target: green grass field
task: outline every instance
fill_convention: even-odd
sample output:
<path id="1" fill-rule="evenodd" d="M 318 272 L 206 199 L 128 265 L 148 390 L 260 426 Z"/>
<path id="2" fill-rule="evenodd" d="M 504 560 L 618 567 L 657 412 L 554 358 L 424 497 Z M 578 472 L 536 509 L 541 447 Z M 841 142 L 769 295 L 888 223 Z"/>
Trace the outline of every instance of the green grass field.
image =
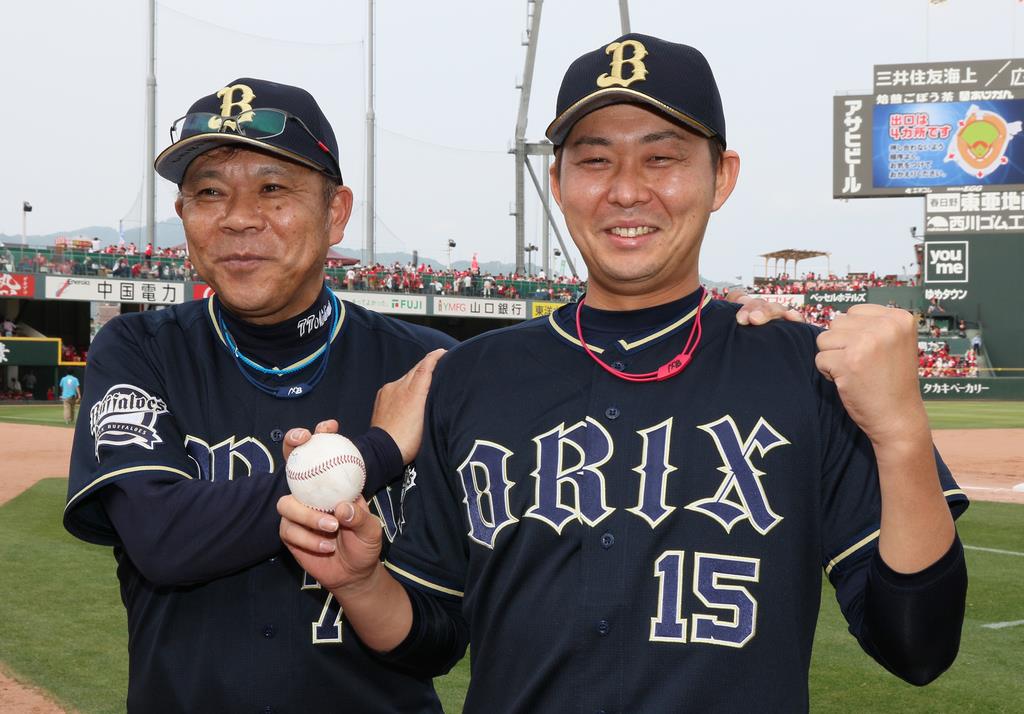
<path id="1" fill-rule="evenodd" d="M 1024 402 L 982 401 L 930 401 L 925 403 L 933 429 L 970 428 L 1024 428 Z M 64 426 L 60 402 L 51 402 L 44 404 L 33 403 L 21 405 L 0 405 L 0 422 L 23 423 L 60 426 Z"/>
<path id="2" fill-rule="evenodd" d="M 1024 428 L 1024 402 L 1004 401 L 926 401 L 925 405 L 933 429 L 998 428 Z"/>
<path id="3" fill-rule="evenodd" d="M 53 402 L 31 402 L 23 404 L 9 405 L 0 405 L 0 422 L 19 423 L 65 427 L 61 401 Z"/>
<path id="4" fill-rule="evenodd" d="M 126 620 L 120 601 L 111 550 L 78 542 L 64 532 L 59 522 L 67 485 L 64 479 L 47 479 L 0 508 L 0 557 L 6 568 L 0 583 L 0 661 L 17 677 L 50 691 L 65 705 L 86 713 L 123 711 L 127 677 Z M 1020 588 L 1024 576 L 1024 505 L 974 503 L 958 524 L 965 544 L 971 578 L 960 658 L 949 672 L 925 689 L 912 688 L 887 674 L 864 654 L 846 630 L 830 587 L 825 585 L 811 673 L 812 712 L 861 712 L 905 714 L 932 712 L 1017 712 L 1024 699 L 1024 680 L 1019 673 L 1024 652 L 1024 626 L 988 630 L 983 624 L 1024 619 Z M 447 712 L 459 712 L 468 677 L 468 662 L 463 660 L 451 674 L 437 681 Z M 989 552 L 976 547 L 1009 551 L 1017 555 Z"/>

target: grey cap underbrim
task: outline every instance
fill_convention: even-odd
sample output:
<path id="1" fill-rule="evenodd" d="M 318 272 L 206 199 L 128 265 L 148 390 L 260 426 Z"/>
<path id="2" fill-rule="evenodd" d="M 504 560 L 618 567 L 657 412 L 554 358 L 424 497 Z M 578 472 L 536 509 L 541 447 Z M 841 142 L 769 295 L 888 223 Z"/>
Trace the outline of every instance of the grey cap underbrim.
<path id="1" fill-rule="evenodd" d="M 319 172 L 331 174 L 331 170 L 295 153 L 262 141 L 240 135 L 220 133 L 216 134 L 200 134 L 180 140 L 167 148 L 155 159 L 154 168 L 159 175 L 180 186 L 188 167 L 195 158 L 212 149 L 231 144 L 242 144 L 289 159 Z"/>
<path id="2" fill-rule="evenodd" d="M 685 113 L 639 91 L 618 87 L 612 87 L 595 91 L 574 103 L 559 115 L 548 127 L 545 133 L 549 141 L 556 146 L 562 145 L 576 123 L 584 116 L 600 108 L 620 103 L 643 104 L 656 109 L 665 114 L 671 119 L 680 122 L 707 138 L 716 137 L 725 145 L 720 136 L 705 124 Z"/>

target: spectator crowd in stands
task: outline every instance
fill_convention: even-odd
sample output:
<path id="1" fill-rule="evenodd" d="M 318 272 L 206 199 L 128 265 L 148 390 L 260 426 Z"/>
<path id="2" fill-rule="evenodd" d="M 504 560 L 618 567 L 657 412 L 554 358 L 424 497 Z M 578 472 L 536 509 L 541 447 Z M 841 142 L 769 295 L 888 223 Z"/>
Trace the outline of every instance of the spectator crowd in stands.
<path id="1" fill-rule="evenodd" d="M 70 249 L 59 246 L 49 249 L 19 249 L 20 255 L 16 260 L 13 255 L 1 262 L 11 266 L 10 271 L 89 276 L 108 276 L 135 279 L 173 280 L 182 281 L 195 279 L 195 272 L 184 247 L 156 249 L 150 244 L 140 252 L 132 242 L 122 245 L 91 249 L 87 251 Z"/>
<path id="2" fill-rule="evenodd" d="M 425 264 L 418 265 L 395 263 L 391 265 L 349 266 L 350 259 L 329 258 L 325 263 L 325 273 L 332 288 L 339 290 L 358 290 L 441 295 L 574 301 L 584 289 L 580 279 L 570 276 L 557 276 L 549 280 L 542 269 L 534 275 L 489 273 L 478 268 L 445 270 Z M 189 260 L 185 247 L 156 249 L 150 244 L 140 252 L 133 243 L 101 247 L 95 240 L 91 249 L 53 248 L 14 248 L 18 255 L 0 253 L 0 269 L 15 272 L 40 273 L 176 281 L 202 281 Z"/>
<path id="3" fill-rule="evenodd" d="M 796 309 L 804 316 L 806 322 L 823 328 L 828 329 L 837 312 L 834 308 L 828 305 L 815 304 L 811 305 L 805 304 L 800 306 Z"/>
<path id="4" fill-rule="evenodd" d="M 928 342 L 919 344 L 918 358 L 919 362 L 918 371 L 919 377 L 978 377 L 978 372 L 976 351 L 972 346 L 962 355 L 956 355 L 950 354 L 949 345 L 945 342 Z"/>
<path id="5" fill-rule="evenodd" d="M 525 298 L 570 302 L 576 300 L 585 287 L 579 278 L 556 276 L 549 280 L 542 269 L 535 275 L 522 275 L 514 272 L 507 275 L 503 273 L 494 274 L 472 269 L 458 270 L 436 269 L 429 265 L 396 262 L 388 266 L 379 263 L 371 266 L 338 266 L 327 260 L 328 281 L 333 289 L 353 291 L 376 291 L 454 296 L 520 299 Z"/>
<path id="6" fill-rule="evenodd" d="M 63 344 L 62 349 L 62 358 L 64 362 L 85 362 L 87 358 L 87 350 L 84 349 L 80 350 L 73 345 Z"/>
<path id="7" fill-rule="evenodd" d="M 916 285 L 914 279 L 901 279 L 895 275 L 877 276 L 874 271 L 868 273 L 851 273 L 846 276 L 838 276 L 834 274 L 824 275 L 808 272 L 798 278 L 794 278 L 787 274 L 763 278 L 755 278 L 755 285 L 752 292 L 759 294 L 801 294 L 814 291 L 843 292 L 858 292 L 874 287 L 895 287 Z"/>

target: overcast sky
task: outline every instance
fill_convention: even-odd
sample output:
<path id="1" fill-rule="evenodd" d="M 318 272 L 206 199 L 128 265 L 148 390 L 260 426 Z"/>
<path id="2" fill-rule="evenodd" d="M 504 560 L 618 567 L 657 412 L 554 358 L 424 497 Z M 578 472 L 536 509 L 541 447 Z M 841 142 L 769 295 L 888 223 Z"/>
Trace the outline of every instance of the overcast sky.
<path id="1" fill-rule="evenodd" d="M 838 92 L 870 93 L 872 64 L 1018 57 L 1017 36 L 1024 42 L 1024 5 L 1018 0 L 860 0 L 856 2 L 631 0 L 631 29 L 698 46 L 710 60 L 723 94 L 730 146 L 741 153 L 742 169 L 737 191 L 709 225 L 700 272 L 711 279 L 750 278 L 764 269 L 759 253 L 785 248 L 829 250 L 833 270 L 897 272 L 914 260 L 908 227 L 923 224 L 923 198 L 836 201 L 831 198 L 832 96 Z M 514 164 L 509 154 L 519 97 L 515 84 L 525 61 L 526 0 L 381 0 L 377 6 L 377 251 L 412 251 L 441 260 L 448 237 L 458 241 L 453 258 L 514 261 L 514 222 L 508 213 L 514 197 Z M 0 78 L 5 97 L 0 110 L 0 233 L 20 235 L 23 199 L 33 204 L 28 233 L 44 234 L 94 225 L 137 227 L 143 218 L 141 196 L 145 158 L 146 1 L 140 0 L 5 2 L 0 27 Z M 362 0 L 248 0 L 244 3 L 203 0 L 165 0 L 157 5 L 157 152 L 168 144 L 167 127 L 196 99 L 243 75 L 305 86 L 317 97 L 340 139 L 342 170 L 360 202 L 365 195 L 366 2 Z M 527 138 L 538 141 L 553 115 L 558 82 L 571 59 L 620 35 L 617 0 L 547 0 L 544 5 Z M 365 217 L 360 203 L 342 246 L 357 252 L 363 245 Z M 158 177 L 157 219 L 173 217 L 173 187 Z M 540 243 L 540 214 L 531 200 L 526 240 Z"/>

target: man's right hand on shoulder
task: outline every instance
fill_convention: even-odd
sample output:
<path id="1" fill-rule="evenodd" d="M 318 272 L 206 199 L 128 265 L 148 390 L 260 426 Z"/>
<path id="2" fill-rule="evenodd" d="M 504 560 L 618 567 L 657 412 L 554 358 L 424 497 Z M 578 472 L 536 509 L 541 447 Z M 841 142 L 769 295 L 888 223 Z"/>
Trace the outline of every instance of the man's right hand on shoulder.
<path id="1" fill-rule="evenodd" d="M 425 404 L 435 366 L 446 351 L 439 348 L 427 354 L 409 372 L 399 379 L 384 385 L 378 392 L 371 421 L 371 425 L 382 429 L 388 433 L 398 446 L 405 464 L 411 463 L 418 452 L 422 435 Z"/>

